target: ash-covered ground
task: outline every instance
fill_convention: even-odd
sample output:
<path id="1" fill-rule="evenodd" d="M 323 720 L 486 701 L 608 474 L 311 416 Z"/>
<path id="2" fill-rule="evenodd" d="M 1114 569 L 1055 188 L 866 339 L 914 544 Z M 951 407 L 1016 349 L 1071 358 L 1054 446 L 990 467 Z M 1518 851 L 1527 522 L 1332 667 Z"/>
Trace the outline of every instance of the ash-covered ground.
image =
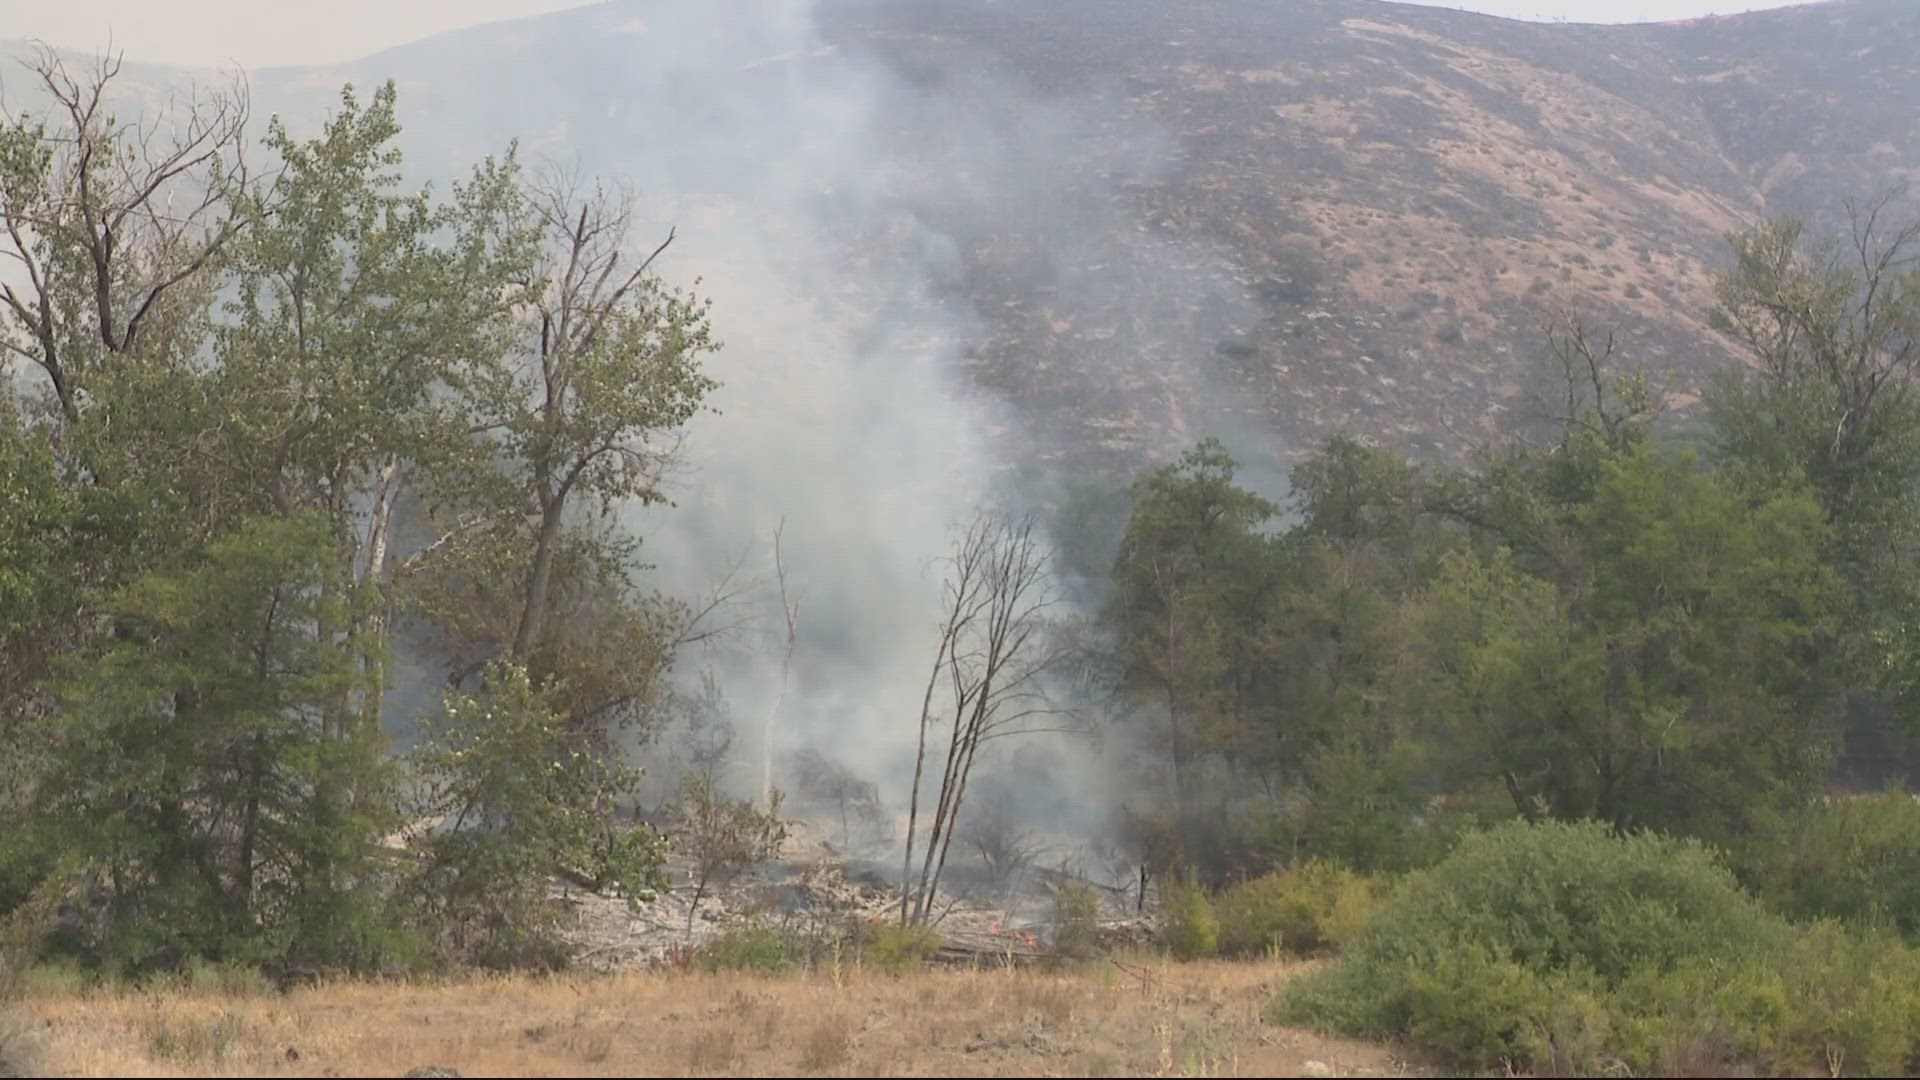
<path id="1" fill-rule="evenodd" d="M 901 849 L 878 829 L 848 831 L 840 821 L 794 820 L 779 856 L 729 882 L 710 887 L 689 920 L 695 893 L 689 861 L 677 855 L 667 865 L 673 888 L 649 902 L 630 905 L 624 897 L 570 889 L 556 892 L 556 898 L 573 909 L 578 920 L 571 934 L 576 966 L 593 971 L 629 970 L 676 963 L 728 931 L 758 925 L 796 933 L 822 942 L 853 941 L 863 929 L 899 924 Z M 1098 900 L 1099 935 L 1106 944 L 1143 943 L 1152 939 L 1158 899 L 1151 889 L 1142 910 L 1137 879 L 1116 882 L 1085 840 L 1022 833 L 1006 852 L 986 836 L 991 859 L 975 843 L 957 841 L 934 901 L 930 923 L 940 942 L 939 958 L 1015 962 L 1052 955 L 1058 920 L 1055 898 L 1062 887 L 1084 884 Z"/>

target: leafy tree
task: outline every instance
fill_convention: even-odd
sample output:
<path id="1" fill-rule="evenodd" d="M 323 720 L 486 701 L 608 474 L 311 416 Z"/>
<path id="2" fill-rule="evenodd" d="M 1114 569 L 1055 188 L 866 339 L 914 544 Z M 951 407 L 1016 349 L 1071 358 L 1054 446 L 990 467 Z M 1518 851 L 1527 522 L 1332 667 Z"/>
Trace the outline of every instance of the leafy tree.
<path id="1" fill-rule="evenodd" d="M 201 550 L 186 566 L 152 571 L 105 598 L 103 608 L 117 623 L 116 639 L 99 654 L 69 657 L 60 710 L 40 731 L 53 761 L 39 786 L 39 824 L 104 868 L 100 887 L 109 917 L 103 949 L 136 963 L 176 961 L 190 955 L 261 956 L 276 938 L 282 951 L 326 955 L 337 945 L 331 920 L 346 893 L 368 886 L 378 872 L 368 845 L 354 842 L 397 824 L 377 786 L 381 776 L 371 746 L 339 744 L 327 729 L 323 703 L 351 676 L 351 658 L 314 633 L 338 594 L 325 583 L 331 569 L 324 526 L 317 517 L 253 518 Z M 352 798 L 320 803 L 321 777 L 343 765 L 342 755 L 365 755 L 351 764 L 360 784 Z"/>
<path id="2" fill-rule="evenodd" d="M 1752 362 L 1723 372 L 1707 400 L 1717 450 L 1727 459 L 1762 477 L 1806 477 L 1832 525 L 1830 560 L 1847 582 L 1847 631 L 1834 641 L 1836 685 L 1848 687 L 1856 733 L 1879 727 L 1890 713 L 1910 724 L 1920 711 L 1920 596 L 1913 584 L 1920 551 L 1920 397 L 1915 394 L 1916 365 L 1920 365 L 1920 274 L 1913 265 L 1920 223 L 1889 224 L 1890 197 L 1849 208 L 1849 231 L 1837 240 L 1816 243 L 1797 220 L 1782 220 L 1733 236 L 1735 266 L 1718 282 L 1715 324 L 1742 346 Z"/>
<path id="3" fill-rule="evenodd" d="M 363 100 L 348 87 L 317 138 L 296 141 L 276 117 L 260 150 L 278 167 L 256 173 L 242 149 L 243 97 L 197 97 L 178 115 L 129 119 L 114 100 L 115 63 L 76 75 L 48 52 L 32 65 L 52 108 L 0 123 L 0 249 L 22 272 L 0 285 L 0 348 L 26 381 L 0 380 L 0 812 L 23 823 L 0 842 L 0 906 L 26 894 L 65 845 L 97 855 L 92 892 L 108 916 L 93 945 L 108 961 L 163 965 L 199 955 L 366 967 L 392 948 L 398 886 L 434 878 L 458 886 L 444 911 L 472 951 L 513 956 L 520 945 L 479 931 L 490 899 L 520 905 L 557 873 L 587 885 L 642 885 L 659 845 L 612 816 L 637 781 L 612 752 L 605 725 L 650 703 L 687 621 L 682 606 L 634 589 L 637 542 L 610 513 L 624 500 L 657 501 L 672 436 L 711 388 L 697 361 L 710 347 L 703 304 L 667 288 L 624 252 L 626 205 L 527 185 L 512 155 L 485 162 L 445 198 L 400 183 L 392 85 Z M 389 845 L 405 800 L 381 727 L 392 716 L 387 670 L 397 625 L 425 657 L 458 665 L 456 707 L 433 736 L 448 754 L 417 759 L 427 789 L 485 823 L 435 836 L 422 869 L 405 875 Z M 541 760 L 586 762 L 575 784 L 501 790 L 489 804 L 470 784 L 537 750 Z M 556 715 L 567 729 L 564 748 L 541 743 Z"/>
<path id="4" fill-rule="evenodd" d="M 1271 542 L 1263 529 L 1278 508 L 1233 484 L 1236 465 L 1219 442 L 1209 439 L 1187 452 L 1178 461 L 1143 475 L 1133 486 L 1133 513 L 1113 569 L 1114 589 L 1104 615 L 1115 636 L 1122 663 L 1125 688 L 1163 708 L 1176 804 L 1187 805 L 1190 768 L 1201 751 L 1236 737 L 1248 719 L 1257 663 L 1254 639 L 1271 586 Z"/>
<path id="5" fill-rule="evenodd" d="M 1426 693 L 1408 704 L 1444 720 L 1465 756 L 1505 784 L 1523 816 L 1601 817 L 1618 827 L 1720 832 L 1740 826 L 1755 808 L 1802 799 L 1821 778 L 1828 735 L 1818 712 L 1818 649 L 1833 628 L 1835 581 L 1821 557 L 1828 530 L 1808 490 L 1746 491 L 1691 464 L 1641 448 L 1602 462 L 1593 496 L 1570 515 L 1581 546 L 1566 559 L 1580 574 L 1565 585 L 1525 573 L 1507 550 L 1450 555 L 1441 576 L 1417 607 Z"/>
<path id="6" fill-rule="evenodd" d="M 556 875 L 594 890 L 616 885 L 635 904 L 665 887 L 663 838 L 642 822 L 619 823 L 616 813 L 635 798 L 641 778 L 639 770 L 582 744 L 555 702 L 561 688 L 536 686 L 522 667 L 498 660 L 488 670 L 485 695 L 451 695 L 444 716 L 424 718 L 422 743 L 413 756 L 422 788 L 414 842 L 421 859 L 407 894 L 424 927 L 450 954 L 493 966 L 561 962 L 560 913 L 549 900 L 548 891 Z"/>
<path id="7" fill-rule="evenodd" d="M 45 377 L 54 411 L 69 426 L 77 425 L 84 411 L 112 400 L 114 384 L 132 362 L 182 357 L 180 323 L 193 323 L 206 303 L 206 288 L 224 248 L 243 227 L 229 194 L 248 180 L 242 145 L 248 110 L 242 86 L 195 96 L 159 117 L 131 120 L 111 102 L 110 86 L 121 68 L 118 61 L 99 60 L 90 71 L 75 72 L 50 49 L 42 48 L 27 66 L 51 104 L 47 113 L 12 116 L 0 128 L 0 243 L 22 276 L 0 286 L 0 348 L 29 362 Z"/>

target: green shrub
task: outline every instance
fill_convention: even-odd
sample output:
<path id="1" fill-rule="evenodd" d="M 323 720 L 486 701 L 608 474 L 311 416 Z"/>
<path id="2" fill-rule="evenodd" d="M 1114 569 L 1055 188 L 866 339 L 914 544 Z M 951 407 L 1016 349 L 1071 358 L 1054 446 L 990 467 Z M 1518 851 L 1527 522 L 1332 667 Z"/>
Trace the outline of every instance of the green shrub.
<path id="1" fill-rule="evenodd" d="M 1169 880 L 1167 884 L 1161 936 L 1162 943 L 1177 959 L 1188 960 L 1209 957 L 1218 953 L 1220 926 L 1207 893 L 1198 883 L 1189 878 Z"/>
<path id="2" fill-rule="evenodd" d="M 1465 946 L 1441 953 L 1430 966 L 1407 968 L 1405 989 L 1409 1036 L 1416 1042 L 1445 1059 L 1474 1066 L 1511 1062 L 1536 1062 L 1547 1058 L 1544 1031 L 1555 992 L 1546 975 L 1496 954 L 1490 949 Z"/>
<path id="3" fill-rule="evenodd" d="M 1214 900 L 1213 907 L 1219 922 L 1219 952 L 1228 956 L 1258 956 L 1279 948 L 1298 955 L 1309 955 L 1336 948 L 1355 937 L 1377 909 L 1382 888 L 1376 881 L 1335 864 L 1316 860 L 1285 871 L 1278 871 L 1231 887 Z"/>
<path id="4" fill-rule="evenodd" d="M 1614 1025 L 1612 993 L 1630 980 L 1658 976 L 1686 965 L 1739 964 L 1752 957 L 1777 956 L 1787 943 L 1786 928 L 1746 894 L 1710 851 L 1697 843 L 1650 836 L 1614 836 L 1598 823 L 1513 823 L 1468 838 L 1435 869 L 1413 876 L 1350 945 L 1337 965 L 1299 980 L 1276 1004 L 1280 1016 L 1368 1036 L 1412 1038 L 1458 1066 L 1534 1068 L 1577 1057 L 1596 1058 L 1624 1044 Z"/>
<path id="5" fill-rule="evenodd" d="M 1704 844 L 1646 834 L 1617 837 L 1600 823 L 1511 823 L 1465 839 L 1455 853 L 1430 871 L 1410 878 L 1397 901 L 1384 910 L 1356 945 L 1369 962 L 1429 961 L 1458 944 L 1478 946 L 1535 970 L 1567 970 L 1581 965 L 1611 983 L 1644 966 L 1666 968 L 1683 959 L 1736 957 L 1779 943 L 1781 929 Z"/>
<path id="6" fill-rule="evenodd" d="M 1084 883 L 1068 883 L 1054 892 L 1052 920 L 1053 930 L 1051 948 L 1056 955 L 1067 958 L 1082 959 L 1098 956 L 1103 951 L 1099 930 L 1099 897 L 1092 887 Z"/>
<path id="7" fill-rule="evenodd" d="M 1766 912 L 1697 844 L 1650 837 L 1614 837 L 1596 825 L 1513 825 L 1467 840 L 1453 857 L 1409 882 L 1333 966 L 1297 979 L 1274 1004 L 1277 1016 L 1362 1035 L 1407 1038 L 1457 1067 L 1566 1074 L 1701 1075 L 1876 1075 L 1910 1073 L 1920 1064 L 1920 953 L 1887 929 L 1828 921 L 1793 926 Z"/>
<path id="8" fill-rule="evenodd" d="M 751 971 L 769 974 L 784 973 L 809 964 L 816 950 L 814 939 L 791 931 L 756 923 L 724 931 L 711 939 L 696 953 L 695 963 L 707 972 L 728 971 Z"/>
<path id="9" fill-rule="evenodd" d="M 1806 929 L 1778 965 L 1790 1004 L 1786 1011 L 1786 1042 L 1781 1063 L 1785 1069 L 1830 1073 L 1835 1070 L 1873 1075 L 1911 1075 L 1920 1063 L 1920 952 L 1884 930 L 1860 930 L 1825 920 Z"/>
<path id="10" fill-rule="evenodd" d="M 1795 919 L 1837 918 L 1851 922 L 1887 925 L 1909 936 L 1920 934 L 1920 799 L 1899 790 L 1873 796 L 1835 799 L 1787 814 L 1744 845 L 1738 868 L 1743 879 L 1773 908 Z"/>
<path id="11" fill-rule="evenodd" d="M 899 974 L 921 964 L 938 952 L 943 943 L 939 935 L 931 929 L 920 927 L 903 927 L 893 923 L 873 924 L 865 930 L 859 943 L 859 955 L 862 961 L 890 974 Z"/>

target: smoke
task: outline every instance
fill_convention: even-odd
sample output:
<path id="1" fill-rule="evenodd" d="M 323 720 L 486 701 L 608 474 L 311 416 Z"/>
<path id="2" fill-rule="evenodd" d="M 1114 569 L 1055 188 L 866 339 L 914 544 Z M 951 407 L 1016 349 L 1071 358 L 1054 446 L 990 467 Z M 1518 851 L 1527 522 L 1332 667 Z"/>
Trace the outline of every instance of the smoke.
<path id="1" fill-rule="evenodd" d="M 1219 368 L 1224 347 L 1256 335 L 1263 316 L 1235 269 L 1205 242 L 1173 237 L 1141 195 L 1180 164 L 1180 144 L 1139 112 L 1115 77 L 1046 87 L 950 33 L 906 41 L 881 23 L 881 6 L 790 0 L 643 0 L 451 34 L 340 69 L 265 73 L 256 101 L 294 116 L 318 114 L 321 93 L 395 77 L 412 168 L 440 173 L 519 140 L 526 159 L 631 185 L 645 247 L 675 226 L 679 237 L 657 266 L 666 279 L 709 295 L 722 348 L 709 367 L 724 384 L 687 432 L 671 507 L 632 512 L 656 588 L 693 598 L 724 578 L 756 582 L 732 610 L 745 631 L 731 644 L 687 659 L 689 677 L 709 668 L 732 708 L 741 758 L 757 762 L 760 725 L 777 703 L 777 755 L 815 749 L 879 783 L 889 801 L 902 802 L 940 601 L 940 565 L 956 527 L 987 497 L 1052 501 L 1049 484 L 1016 481 L 1014 464 L 1124 474 L 1211 433 L 1266 470 L 1269 494 L 1279 461 L 1272 438 Z M 1062 793 L 1024 801 L 1058 821 L 1063 798 L 1096 801 L 1105 772 L 1086 767 L 1090 754 L 1053 748 Z M 800 630 L 789 674 L 782 676 L 783 619 L 771 572 L 775 529 Z"/>

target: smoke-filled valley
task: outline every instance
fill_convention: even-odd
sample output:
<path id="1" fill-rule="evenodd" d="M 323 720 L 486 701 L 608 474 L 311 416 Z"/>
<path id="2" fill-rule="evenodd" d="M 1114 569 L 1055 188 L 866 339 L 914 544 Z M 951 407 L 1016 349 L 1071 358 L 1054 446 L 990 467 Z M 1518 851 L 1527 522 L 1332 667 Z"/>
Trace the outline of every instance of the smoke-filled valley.
<path id="1" fill-rule="evenodd" d="M 1894 1072 L 1920 1063 L 1920 908 L 1909 889 L 1920 811 L 1896 786 L 1920 769 L 1920 199 L 1905 185 L 1920 169 L 1920 13 L 1899 0 L 1838 0 L 1737 17 L 1630 26 L 1541 25 L 1381 1 L 1009 3 L 1003 0 L 619 0 L 441 35 L 336 67 L 190 72 L 21 44 L 10 50 L 0 148 L 0 747 L 0 1007 L 40 970 L 111 982 L 241 969 L 289 988 L 331 977 L 656 966 L 839 973 L 843 955 L 888 972 L 934 960 L 1069 965 L 1150 948 L 1179 959 L 1335 956 L 1258 1019 L 1405 1043 L 1444 1068 Z"/>

